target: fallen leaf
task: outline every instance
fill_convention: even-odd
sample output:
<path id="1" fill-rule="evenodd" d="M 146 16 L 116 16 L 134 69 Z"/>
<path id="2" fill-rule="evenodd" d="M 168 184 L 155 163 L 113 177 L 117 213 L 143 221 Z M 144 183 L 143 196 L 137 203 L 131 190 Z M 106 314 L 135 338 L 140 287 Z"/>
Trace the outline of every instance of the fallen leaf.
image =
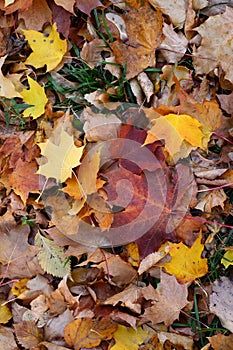
<path id="1" fill-rule="evenodd" d="M 108 114 L 94 113 L 91 108 L 87 107 L 83 110 L 80 120 L 84 123 L 83 128 L 85 135 L 86 139 L 90 142 L 103 141 L 111 139 L 114 139 L 118 137 L 119 130 L 121 123 L 120 119 L 113 114 Z"/>
<path id="2" fill-rule="evenodd" d="M 218 99 L 220 102 L 221 108 L 229 114 L 233 114 L 233 92 L 230 93 L 232 94 L 227 95 L 223 94 L 219 95 L 217 95 Z"/>
<path id="3" fill-rule="evenodd" d="M 225 79 L 226 79 L 233 83 L 233 73 L 231 69 L 231 65 L 229 63 L 233 54 L 232 44 L 233 18 L 233 11 L 230 7 L 226 7 L 226 11 L 222 14 L 221 14 L 208 18 L 205 22 L 195 29 L 202 37 L 202 41 L 200 46 L 193 55 L 193 61 L 195 69 L 197 74 L 207 74 L 213 70 L 217 67 L 221 66 L 225 74 Z"/>
<path id="4" fill-rule="evenodd" d="M 231 301 L 233 296 L 232 290 L 233 292 L 233 282 L 227 277 L 224 276 L 217 280 L 213 283 L 213 291 L 210 295 L 210 302 L 209 307 L 211 312 L 218 316 L 223 326 L 232 332 L 233 332 L 233 313 Z"/>
<path id="5" fill-rule="evenodd" d="M 53 241 L 43 236 L 38 232 L 37 233 L 35 237 L 35 245 L 39 247 L 40 249 L 39 253 L 37 255 L 40 264 L 44 271 L 51 274 L 56 277 L 64 277 L 64 276 L 69 274 L 70 272 L 70 261 L 67 261 L 63 248 L 56 245 L 55 245 Z"/>
<path id="6" fill-rule="evenodd" d="M 99 171 L 100 167 L 101 151 L 101 146 L 97 146 L 88 152 L 87 154 L 82 160 L 81 166 L 79 167 L 78 176 L 78 181 L 81 188 L 81 190 L 84 196 L 90 195 L 93 193 L 97 192 L 97 175 Z"/>
<path id="7" fill-rule="evenodd" d="M 223 267 L 227 268 L 231 265 L 233 265 L 233 250 L 228 250 L 223 256 L 221 260 L 221 263 L 225 266 Z"/>
<path id="8" fill-rule="evenodd" d="M 187 2 L 184 0 L 166 0 L 166 3 L 162 0 L 149 0 L 150 4 L 154 7 L 159 9 L 164 13 L 162 14 L 168 15 L 171 21 L 174 25 L 174 26 L 183 27 L 186 18 Z"/>
<path id="9" fill-rule="evenodd" d="M 202 124 L 196 119 L 188 115 L 183 114 L 179 115 L 169 114 L 153 120 L 153 126 L 148 132 L 144 145 L 152 143 L 156 140 L 165 140 L 165 146 L 170 155 L 175 162 L 180 158 L 184 158 L 188 156 L 192 149 L 196 149 L 197 147 L 204 148 L 204 146 L 210 137 L 210 131 L 207 135 L 203 133 L 202 128 Z"/>
<path id="10" fill-rule="evenodd" d="M 110 320 L 105 318 L 99 320 L 95 319 L 93 321 L 90 317 L 85 319 L 77 319 L 69 324 L 65 327 L 64 336 L 65 340 L 69 346 L 73 346 L 74 350 L 78 350 L 82 348 L 91 348 L 100 344 L 102 340 L 108 340 L 112 338 L 114 333 L 117 328 L 117 324 Z"/>
<path id="11" fill-rule="evenodd" d="M 199 194 L 198 202 L 195 208 L 203 211 L 204 212 L 211 212 L 212 209 L 219 206 L 220 207 L 224 210 L 226 199 L 227 201 L 227 197 L 223 189 L 219 189 L 215 191 L 211 191 L 208 193 L 204 192 Z"/>
<path id="12" fill-rule="evenodd" d="M 78 179 L 77 175 L 72 174 L 72 177 L 67 179 L 65 182 L 66 186 L 67 187 L 62 188 L 62 191 L 68 194 L 70 196 L 75 198 L 73 199 L 80 199 L 82 198 L 84 194 L 80 185 Z"/>
<path id="13" fill-rule="evenodd" d="M 21 99 L 21 95 L 17 90 L 16 92 L 16 88 L 10 79 L 6 78 L 3 74 L 1 69 L 4 63 L 7 56 L 4 56 L 0 58 L 0 96 L 8 98 L 20 97 Z"/>
<path id="14" fill-rule="evenodd" d="M 114 334 L 113 336 L 116 342 L 116 344 L 111 347 L 111 350 L 125 350 L 129 349 L 134 350 L 138 350 L 140 344 L 141 345 L 147 339 L 149 331 L 145 330 L 144 330 L 140 327 L 139 326 L 136 330 L 132 328 L 126 327 L 122 325 L 118 325 L 118 329 L 117 330 Z"/>
<path id="15" fill-rule="evenodd" d="M 40 267 L 36 258 L 38 252 L 38 248 L 34 246 L 28 244 L 29 227 L 26 224 L 25 226 L 17 225 L 13 222 L 11 223 L 7 217 L 5 220 L 3 216 L 2 222 L 4 225 L 4 229 L 1 234 L 0 256 L 1 268 L 0 273 L 1 277 L 7 278 L 29 278 L 37 274 L 43 273 L 43 271 Z"/>
<path id="16" fill-rule="evenodd" d="M 62 128 L 60 135 L 60 140 L 59 145 L 56 145 L 49 140 L 44 143 L 40 143 L 38 144 L 41 150 L 42 155 L 47 158 L 47 163 L 40 166 L 36 174 L 42 174 L 48 178 L 50 177 L 54 178 L 58 181 L 64 182 L 67 178 L 71 178 L 72 174 L 72 169 L 80 164 L 80 159 L 82 156 L 84 146 L 78 148 L 74 144 L 73 137 L 71 136 Z"/>
<path id="17" fill-rule="evenodd" d="M 192 338 L 190 337 L 179 334 L 166 332 L 158 332 L 158 337 L 160 341 L 163 345 L 164 346 L 163 349 L 167 346 L 174 347 L 174 349 L 181 350 L 193 350 L 194 346 L 194 342 Z"/>
<path id="18" fill-rule="evenodd" d="M 13 331 L 11 328 L 2 326 L 0 324 L 0 341 L 2 349 L 3 350 L 18 350 L 18 347 L 16 343 Z"/>
<path id="19" fill-rule="evenodd" d="M 12 314 L 7 304 L 5 304 L 3 303 L 5 302 L 0 300 L 0 324 L 4 324 L 8 323 L 8 321 L 12 318 Z"/>
<path id="20" fill-rule="evenodd" d="M 24 89 L 26 90 L 21 91 L 21 96 L 23 97 L 23 101 L 28 104 L 33 106 L 34 107 L 29 107 L 25 109 L 23 113 L 23 117 L 28 117 L 32 115 L 33 119 L 37 119 L 39 117 L 43 114 L 44 114 L 45 108 L 46 103 L 47 104 L 48 100 L 43 87 L 42 87 L 34 80 L 28 76 L 29 89 Z"/>
<path id="21" fill-rule="evenodd" d="M 153 10 L 147 2 L 141 8 L 131 8 L 123 18 L 125 21 L 128 39 L 126 43 L 122 42 L 121 40 L 117 40 L 110 45 L 112 49 L 115 57 L 116 62 L 123 65 L 127 65 L 126 72 L 127 70 L 126 78 L 130 79 L 136 76 L 149 66 L 151 67 L 155 66 L 155 50 L 160 44 L 162 37 L 162 18 L 160 10 Z"/>
<path id="22" fill-rule="evenodd" d="M 37 169 L 37 165 L 35 161 L 29 163 L 25 162 L 20 158 L 19 158 L 15 165 L 15 167 L 12 173 L 8 175 L 9 183 L 11 187 L 15 192 L 15 193 L 19 195 L 24 203 L 27 201 L 29 193 L 32 192 L 34 193 L 39 191 L 42 187 L 43 182 L 40 176 L 36 174 Z"/>
<path id="23" fill-rule="evenodd" d="M 174 276 L 170 276 L 165 273 L 161 272 L 161 281 L 159 287 L 155 291 L 155 297 L 152 301 L 152 306 L 147 308 L 144 313 L 141 317 L 143 323 L 146 322 L 151 322 L 155 324 L 162 322 L 164 322 L 167 326 L 172 324 L 175 320 L 179 318 L 180 311 L 188 304 L 187 295 L 188 297 L 188 290 L 187 285 L 179 284 Z"/>
<path id="24" fill-rule="evenodd" d="M 141 313 L 141 306 L 138 300 L 139 300 L 142 295 L 142 288 L 135 285 L 130 285 L 121 292 L 116 294 L 104 301 L 105 306 L 106 305 L 113 305 L 115 308 L 118 304 L 121 307 L 129 309 L 130 311 L 134 313 L 139 314 Z"/>
<path id="25" fill-rule="evenodd" d="M 47 67 L 46 71 L 50 71 L 57 67 L 66 52 L 67 48 L 67 44 L 66 40 L 61 40 L 58 33 L 56 29 L 57 29 L 56 23 L 54 23 L 49 34 L 39 32 L 32 30 L 24 30 L 22 31 L 31 48 L 33 52 L 29 56 L 24 63 L 27 65 L 31 65 L 36 68 L 40 68 L 46 65 Z"/>
<path id="26" fill-rule="evenodd" d="M 19 343 L 26 349 L 30 349 L 36 347 L 43 339 L 43 329 L 38 328 L 34 322 L 30 321 L 23 321 L 14 325 L 16 336 Z"/>
<path id="27" fill-rule="evenodd" d="M 173 28 L 172 24 L 169 25 L 164 22 L 163 27 L 163 33 L 165 37 L 165 38 L 162 42 L 159 47 L 159 49 L 163 50 L 161 52 L 162 56 L 166 59 L 168 63 L 177 63 L 184 55 L 186 51 L 188 45 L 188 41 L 187 39 L 182 32 L 175 32 L 174 28 Z"/>
<path id="28" fill-rule="evenodd" d="M 22 0 L 20 0 L 20 5 L 21 5 L 18 12 L 18 16 L 19 20 L 23 20 L 25 25 L 25 29 L 40 31 L 45 23 L 50 23 L 52 19 L 52 12 L 47 3 L 46 0 L 37 0 L 29 1 L 27 8 L 25 8 L 26 4 L 26 0 L 24 6 L 22 6 Z"/>
<path id="29" fill-rule="evenodd" d="M 109 274 L 112 282 L 113 283 L 118 286 L 121 286 L 129 284 L 135 277 L 136 273 L 135 269 L 130 265 L 132 264 L 127 263 L 117 255 L 112 255 L 108 257 L 103 262 L 97 265 L 98 269 L 102 267 L 105 272 Z"/>
<path id="30" fill-rule="evenodd" d="M 62 6 L 65 10 L 73 14 L 75 14 L 74 11 L 74 6 L 75 0 L 69 0 L 71 1 L 63 0 L 55 0 L 55 2 L 58 6 Z"/>
<path id="31" fill-rule="evenodd" d="M 208 337 L 210 344 L 209 344 L 202 348 L 202 350 L 210 350 L 212 348 L 214 350 L 233 350 L 233 334 L 231 334 L 228 336 L 226 336 L 222 334 L 218 334 L 211 337 Z M 211 345 L 211 347 L 210 349 L 210 345 Z"/>
<path id="32" fill-rule="evenodd" d="M 176 244 L 170 242 L 170 249 L 169 253 L 172 258 L 170 262 L 166 262 L 163 266 L 167 272 L 175 276 L 180 283 L 189 283 L 195 280 L 196 278 L 204 276 L 208 271 L 207 259 L 200 258 L 204 247 L 201 243 L 202 236 L 200 233 L 196 240 L 193 244 L 191 248 L 188 247 L 182 243 Z"/>
<path id="33" fill-rule="evenodd" d="M 89 16 L 91 15 L 91 11 L 95 8 L 99 7 L 99 6 L 103 7 L 104 5 L 98 0 L 87 0 L 89 1 L 81 0 L 75 0 L 76 6 L 78 9 Z"/>

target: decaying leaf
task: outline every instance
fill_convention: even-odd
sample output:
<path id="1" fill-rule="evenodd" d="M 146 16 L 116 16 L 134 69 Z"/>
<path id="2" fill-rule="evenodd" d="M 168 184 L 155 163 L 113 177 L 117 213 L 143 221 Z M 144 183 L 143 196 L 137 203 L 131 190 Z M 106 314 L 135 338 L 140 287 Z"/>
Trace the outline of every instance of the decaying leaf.
<path id="1" fill-rule="evenodd" d="M 161 9 L 161 10 L 164 14 L 169 16 L 171 20 L 174 25 L 179 27 L 183 27 L 186 18 L 187 2 L 184 0 L 166 0 L 166 3 L 162 0 L 151 0 L 149 1 L 153 7 Z"/>
<path id="2" fill-rule="evenodd" d="M 47 69 L 45 70 L 50 71 L 57 67 L 61 61 L 67 49 L 67 45 L 66 40 L 60 39 L 57 29 L 56 23 L 54 23 L 49 33 L 43 33 L 32 30 L 23 30 L 23 33 L 31 48 L 33 52 L 29 56 L 24 63 L 27 65 L 31 65 L 36 68 L 40 68 L 46 65 Z"/>
<path id="3" fill-rule="evenodd" d="M 13 190 L 14 188 L 15 193 L 19 195 L 24 203 L 26 203 L 30 190 L 31 191 L 35 193 L 41 189 L 42 182 L 40 176 L 36 173 L 37 169 L 37 165 L 35 161 L 29 163 L 25 162 L 20 158 L 16 162 L 14 170 L 10 175 L 9 173 L 9 185 L 10 185 Z"/>
<path id="4" fill-rule="evenodd" d="M 2 349 L 7 350 L 18 350 L 18 347 L 16 343 L 14 335 L 13 330 L 8 327 L 5 327 L 0 325 L 0 341 Z"/>
<path id="5" fill-rule="evenodd" d="M 70 262 L 68 262 L 66 257 L 64 253 L 64 249 L 61 247 L 55 245 L 53 241 L 43 236 L 38 232 L 35 237 L 35 245 L 39 247 L 41 249 L 40 250 L 37 256 L 40 264 L 44 271 L 53 275 L 54 276 L 58 277 L 62 277 L 70 273 Z"/>
<path id="6" fill-rule="evenodd" d="M 43 329 L 39 329 L 33 321 L 22 321 L 22 322 L 15 324 L 15 331 L 17 339 L 22 346 L 26 349 L 31 349 L 37 346 L 43 339 Z"/>
<path id="7" fill-rule="evenodd" d="M 198 237 L 194 243 L 191 248 L 188 247 L 182 243 L 176 244 L 170 244 L 170 249 L 169 253 L 172 258 L 170 262 L 166 262 L 163 266 L 167 272 L 174 275 L 180 283 L 189 283 L 199 277 L 205 275 L 208 271 L 207 259 L 203 259 L 201 256 L 204 246 L 201 242 L 202 236 L 200 233 Z"/>
<path id="8" fill-rule="evenodd" d="M 88 318 L 84 319 L 77 319 L 69 324 L 65 327 L 64 338 L 68 345 L 73 347 L 74 350 L 78 350 L 82 348 L 91 348 L 100 344 L 102 340 L 108 340 L 112 338 L 114 333 L 118 327 L 117 324 L 110 320 L 105 318 L 99 320 L 95 319 Z"/>
<path id="9" fill-rule="evenodd" d="M 172 324 L 175 320 L 179 318 L 180 311 L 188 304 L 187 298 L 188 294 L 187 285 L 179 284 L 174 276 L 170 276 L 162 272 L 161 273 L 161 282 L 159 286 L 155 291 L 155 297 L 152 301 L 152 307 L 146 308 L 145 312 L 142 316 L 142 322 L 151 322 L 155 324 L 163 322 L 167 325 Z M 144 294 L 146 298 L 148 297 Z"/>
<path id="10" fill-rule="evenodd" d="M 154 10 L 145 2 L 144 6 L 137 8 L 132 8 L 127 12 L 125 17 L 124 17 L 128 39 L 127 43 L 124 43 L 120 40 L 114 41 L 111 45 L 115 58 L 116 62 L 124 65 L 127 64 L 127 73 L 126 75 L 127 79 L 131 79 L 141 72 L 149 66 L 155 66 L 155 50 L 160 44 L 162 37 L 162 18 L 160 10 Z"/>
<path id="11" fill-rule="evenodd" d="M 27 117 L 32 116 L 34 120 L 35 119 L 39 117 L 43 114 L 45 110 L 45 106 L 48 101 L 48 99 L 45 93 L 44 88 L 40 86 L 37 82 L 28 76 L 29 89 L 24 89 L 26 90 L 21 91 L 21 96 L 23 97 L 23 101 L 28 104 L 33 106 L 34 107 L 29 107 L 24 110 L 23 115 L 25 117 Z"/>
<path id="12" fill-rule="evenodd" d="M 199 47 L 194 55 L 194 65 L 198 74 L 206 74 L 210 72 L 216 67 L 220 67 L 224 70 L 226 79 L 233 83 L 233 75 L 231 67 L 229 63 L 233 54 L 232 44 L 233 18 L 233 9 L 229 7 L 226 7 L 226 11 L 222 14 L 217 15 L 209 18 L 201 25 L 195 29 L 202 37 L 201 47 Z M 200 60 L 200 57 L 205 58 Z"/>
<path id="13" fill-rule="evenodd" d="M 233 350 L 233 334 L 231 334 L 228 336 L 222 334 L 218 334 L 211 337 L 208 337 L 208 339 L 210 343 L 201 349 L 204 350 L 212 350 L 210 349 L 217 350 Z"/>
<path id="14" fill-rule="evenodd" d="M 224 276 L 214 282 L 213 285 L 213 291 L 210 296 L 210 311 L 217 315 L 219 318 L 223 326 L 232 332 L 233 332 L 233 311 L 231 305 L 233 295 L 232 291 L 233 283 L 230 279 Z"/>

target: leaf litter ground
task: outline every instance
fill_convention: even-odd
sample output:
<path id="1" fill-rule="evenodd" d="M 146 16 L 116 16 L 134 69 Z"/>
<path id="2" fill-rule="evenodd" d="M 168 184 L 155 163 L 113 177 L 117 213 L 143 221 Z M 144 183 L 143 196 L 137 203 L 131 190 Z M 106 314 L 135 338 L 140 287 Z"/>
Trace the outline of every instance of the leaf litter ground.
<path id="1" fill-rule="evenodd" d="M 233 143 L 232 122 L 232 27 L 233 11 L 231 2 L 219 3 L 213 0 L 193 1 L 106 1 L 2 0 L 0 4 L 0 204 L 0 292 L 0 344 L 2 349 L 75 350 L 93 349 L 97 350 L 212 349 L 232 349 L 233 339 L 232 293 L 233 237 L 232 203 L 233 199 L 232 147 Z"/>

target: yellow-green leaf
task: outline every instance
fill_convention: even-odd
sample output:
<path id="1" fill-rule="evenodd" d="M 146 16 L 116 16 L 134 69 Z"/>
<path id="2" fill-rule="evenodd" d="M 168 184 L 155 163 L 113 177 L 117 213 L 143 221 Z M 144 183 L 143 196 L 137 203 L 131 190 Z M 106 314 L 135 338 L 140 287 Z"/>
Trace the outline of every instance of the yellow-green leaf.
<path id="1" fill-rule="evenodd" d="M 37 173 L 46 176 L 47 178 L 51 177 L 57 179 L 57 181 L 64 182 L 67 178 L 71 178 L 72 172 L 72 168 L 80 165 L 80 158 L 82 157 L 84 146 L 78 148 L 74 144 L 73 137 L 71 136 L 62 128 L 60 136 L 60 141 L 59 145 L 56 145 L 49 140 L 44 143 L 40 143 L 38 144 L 41 149 L 41 154 L 47 158 L 47 163 L 40 166 Z"/>
<path id="2" fill-rule="evenodd" d="M 34 106 L 26 108 L 23 113 L 23 117 L 27 117 L 32 116 L 34 120 L 35 119 L 39 117 L 43 114 L 45 110 L 45 106 L 48 101 L 48 99 L 45 93 L 44 88 L 40 86 L 37 82 L 28 76 L 29 89 L 24 89 L 21 93 L 22 98 L 23 96 L 23 101 L 28 104 Z"/>
<path id="3" fill-rule="evenodd" d="M 207 259 L 204 259 L 201 257 L 204 246 L 201 242 L 202 235 L 200 234 L 196 241 L 194 243 L 191 248 L 183 244 L 182 242 L 178 244 L 174 244 L 170 243 L 170 249 L 169 253 L 172 259 L 168 262 L 162 265 L 166 270 L 170 274 L 174 275 L 180 283 L 184 283 L 191 282 L 197 278 L 205 275 L 208 271 Z"/>
<path id="4" fill-rule="evenodd" d="M 223 267 L 227 268 L 231 265 L 233 265 L 233 250 L 228 250 L 224 255 L 221 260 L 221 263 L 225 266 Z"/>
<path id="5" fill-rule="evenodd" d="M 38 232 L 35 237 L 35 245 L 41 248 L 40 252 L 37 255 L 39 262 L 41 266 L 44 271 L 53 275 L 54 276 L 59 277 L 63 277 L 68 274 L 70 273 L 70 265 L 71 264 L 67 263 L 67 259 L 64 253 L 64 249 L 62 247 L 56 246 L 54 242 L 50 240 L 43 236 Z"/>
<path id="6" fill-rule="evenodd" d="M 67 44 L 66 40 L 61 40 L 58 31 L 57 33 L 57 28 L 56 23 L 54 23 L 49 34 L 40 32 L 33 30 L 23 30 L 23 33 L 31 48 L 33 52 L 29 56 L 24 63 L 27 65 L 31 65 L 36 68 L 40 68 L 46 65 L 47 67 L 47 71 L 50 71 L 56 68 L 61 61 L 67 49 Z"/>
<path id="7" fill-rule="evenodd" d="M 1 324 L 5 324 L 12 318 L 12 314 L 10 310 L 7 305 L 1 304 L 0 307 L 0 322 Z"/>
<path id="8" fill-rule="evenodd" d="M 118 328 L 113 337 L 115 338 L 116 344 L 111 347 L 111 350 L 138 350 L 139 346 L 140 345 L 147 339 L 148 335 L 148 331 L 144 330 L 140 327 L 137 328 L 137 330 L 127 327 L 118 324 Z"/>

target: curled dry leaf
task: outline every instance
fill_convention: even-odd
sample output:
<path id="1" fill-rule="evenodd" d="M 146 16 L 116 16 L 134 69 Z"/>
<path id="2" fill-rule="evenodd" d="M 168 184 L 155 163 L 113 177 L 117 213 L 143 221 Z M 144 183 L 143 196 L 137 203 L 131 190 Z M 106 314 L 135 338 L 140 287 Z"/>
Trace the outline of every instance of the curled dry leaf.
<path id="1" fill-rule="evenodd" d="M 188 45 L 188 41 L 187 39 L 182 32 L 180 32 L 176 33 L 171 23 L 169 26 L 168 24 L 164 23 L 163 26 L 163 34 L 165 35 L 165 39 L 162 42 L 159 48 L 159 49 L 163 50 L 161 52 L 162 56 L 166 59 L 168 63 L 177 63 L 184 55 L 186 51 Z"/>
<path id="2" fill-rule="evenodd" d="M 149 1 L 153 7 L 158 8 L 164 13 L 162 14 L 168 15 L 174 25 L 174 26 L 183 27 L 186 18 L 187 2 L 188 1 L 182 0 L 166 0 L 166 2 L 163 0 L 149 0 Z"/>

